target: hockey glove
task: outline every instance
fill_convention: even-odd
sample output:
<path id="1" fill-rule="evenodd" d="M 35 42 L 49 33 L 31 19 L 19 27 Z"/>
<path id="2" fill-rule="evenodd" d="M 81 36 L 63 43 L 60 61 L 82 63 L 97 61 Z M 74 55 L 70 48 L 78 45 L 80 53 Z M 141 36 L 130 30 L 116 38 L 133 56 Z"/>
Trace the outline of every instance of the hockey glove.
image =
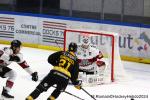
<path id="1" fill-rule="evenodd" d="M 14 55 L 10 55 L 10 57 L 9 61 L 11 61 L 20 62 L 20 58 L 19 57 Z"/>
<path id="2" fill-rule="evenodd" d="M 82 82 L 83 81 L 79 80 L 78 79 L 77 84 L 74 85 L 75 88 L 79 90 L 81 89 Z"/>
<path id="3" fill-rule="evenodd" d="M 38 81 L 38 74 L 39 73 L 35 72 L 31 74 L 33 82 L 34 81 Z"/>

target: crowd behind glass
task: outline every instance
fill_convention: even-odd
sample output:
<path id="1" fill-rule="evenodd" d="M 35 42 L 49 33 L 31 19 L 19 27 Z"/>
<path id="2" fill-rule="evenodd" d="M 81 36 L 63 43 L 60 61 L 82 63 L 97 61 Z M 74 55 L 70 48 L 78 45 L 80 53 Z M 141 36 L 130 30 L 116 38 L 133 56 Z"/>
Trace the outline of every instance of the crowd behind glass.
<path id="1" fill-rule="evenodd" d="M 63 16 L 81 18 L 91 19 L 100 20 L 107 20 L 121 22 L 139 23 L 146 24 L 150 24 L 150 0 L 0 0 L 0 11 L 6 11 L 19 12 L 28 13 L 41 14 L 48 15 Z"/>

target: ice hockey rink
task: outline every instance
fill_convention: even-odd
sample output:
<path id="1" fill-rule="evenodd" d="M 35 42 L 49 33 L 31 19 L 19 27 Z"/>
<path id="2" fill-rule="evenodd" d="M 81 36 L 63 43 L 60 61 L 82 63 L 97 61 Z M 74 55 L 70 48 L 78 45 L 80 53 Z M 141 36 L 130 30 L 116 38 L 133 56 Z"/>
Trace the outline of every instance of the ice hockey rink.
<path id="1" fill-rule="evenodd" d="M 130 77 L 130 79 L 125 81 L 119 82 L 115 82 L 108 84 L 95 86 L 93 87 L 84 87 L 88 92 L 96 98 L 96 100 L 131 100 L 131 96 L 132 97 L 136 100 L 150 100 L 150 65 L 148 64 L 129 62 L 123 61 L 123 64 L 125 68 L 125 70 Z M 32 48 L 22 47 L 21 53 L 22 52 L 24 56 L 24 58 L 33 70 L 37 71 L 39 75 L 39 80 L 41 80 L 44 76 L 45 77 L 52 67 L 49 63 L 48 65 L 47 59 L 50 54 L 54 52 L 54 51 L 43 50 L 39 49 Z M 15 96 L 15 100 L 25 100 L 25 96 L 26 98 L 35 88 L 39 83 L 41 81 L 35 82 L 31 81 L 31 76 L 15 63 L 12 63 L 12 64 L 8 66 L 17 72 L 17 78 L 11 92 L 11 94 Z M 78 90 L 72 86 L 68 86 L 66 90 L 66 91 L 78 96 L 83 99 L 86 100 L 94 100 L 84 92 L 82 90 Z M 47 100 L 54 88 L 52 86 L 48 91 L 41 94 L 36 100 Z M 80 100 L 78 99 L 65 93 L 62 93 L 57 100 Z M 0 90 L 1 92 L 4 85 L 5 85 L 6 79 L 0 78 Z M 9 45 L 1 45 L 0 43 L 0 48 L 1 48 Z"/>

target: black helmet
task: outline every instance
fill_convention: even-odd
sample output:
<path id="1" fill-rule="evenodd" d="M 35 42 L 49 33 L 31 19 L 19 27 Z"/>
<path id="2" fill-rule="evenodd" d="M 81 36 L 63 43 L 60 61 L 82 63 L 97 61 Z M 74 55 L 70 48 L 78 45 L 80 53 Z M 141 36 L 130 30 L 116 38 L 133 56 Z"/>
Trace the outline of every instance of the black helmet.
<path id="1" fill-rule="evenodd" d="M 11 43 L 11 47 L 20 47 L 22 45 L 21 41 L 17 40 L 13 40 Z"/>
<path id="2" fill-rule="evenodd" d="M 69 44 L 69 49 L 68 47 L 69 51 L 76 52 L 77 50 L 77 44 L 72 42 Z"/>

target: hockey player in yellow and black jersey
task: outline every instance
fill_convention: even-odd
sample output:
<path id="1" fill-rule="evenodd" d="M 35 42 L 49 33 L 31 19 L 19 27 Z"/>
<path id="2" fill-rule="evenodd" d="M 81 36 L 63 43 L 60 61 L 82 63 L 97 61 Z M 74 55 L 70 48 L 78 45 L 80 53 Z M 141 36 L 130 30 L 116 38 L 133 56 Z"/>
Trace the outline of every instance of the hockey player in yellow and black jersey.
<path id="1" fill-rule="evenodd" d="M 41 82 L 36 88 L 26 99 L 27 100 L 33 100 L 37 98 L 42 92 L 47 91 L 49 87 L 54 86 L 52 85 L 56 84 L 56 88 L 53 92 L 48 98 L 47 100 L 54 100 L 60 95 L 61 91 L 64 91 L 68 85 L 69 79 L 71 80 L 73 85 L 78 89 L 81 89 L 81 84 L 82 82 L 78 80 L 78 73 L 79 67 L 78 60 L 75 54 L 75 53 L 77 50 L 77 44 L 75 43 L 70 43 L 69 46 L 68 51 L 61 51 L 51 54 L 48 59 L 48 62 L 54 66 L 54 67 L 50 72 Z"/>

